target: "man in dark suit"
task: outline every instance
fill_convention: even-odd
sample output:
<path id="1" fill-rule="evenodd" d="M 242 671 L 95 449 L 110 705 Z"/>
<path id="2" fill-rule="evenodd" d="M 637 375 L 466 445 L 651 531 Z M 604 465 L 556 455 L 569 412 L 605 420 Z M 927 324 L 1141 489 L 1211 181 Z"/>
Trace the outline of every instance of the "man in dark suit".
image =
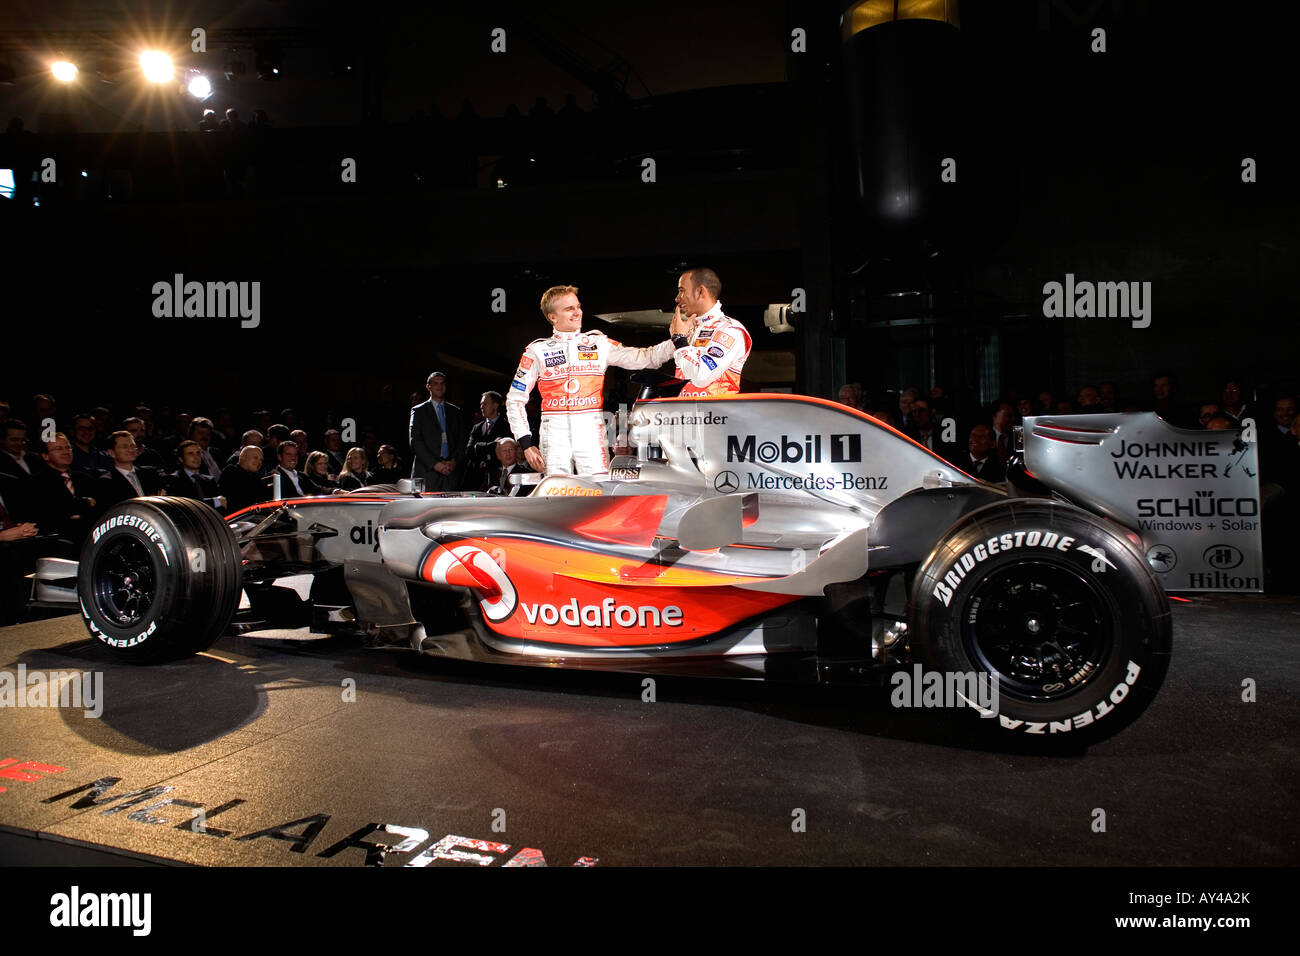
<path id="1" fill-rule="evenodd" d="M 465 434 L 460 409 L 445 401 L 446 377 L 442 372 L 432 372 L 425 383 L 431 399 L 411 409 L 409 436 L 413 459 L 411 478 L 424 480 L 424 489 L 431 491 L 454 491 L 458 486 L 458 470 L 465 443 Z"/>
<path id="2" fill-rule="evenodd" d="M 993 426 L 992 430 L 993 452 L 999 462 L 1005 466 L 1008 458 L 1015 452 L 1011 430 L 1015 423 L 1015 411 L 1009 402 L 999 402 L 993 417 Z"/>
<path id="3" fill-rule="evenodd" d="M 465 452 L 465 470 L 461 485 L 463 490 L 482 491 L 492 482 L 498 466 L 496 451 L 498 439 L 511 437 L 508 420 L 501 410 L 502 396 L 497 391 L 487 391 L 481 396 L 480 409 L 484 418 L 471 429 Z"/>
<path id="4" fill-rule="evenodd" d="M 23 421 L 13 418 L 6 418 L 2 424 L 3 430 L 3 440 L 0 446 L 0 472 L 16 478 L 23 482 L 24 487 L 46 468 L 40 457 L 27 450 L 27 428 Z"/>
<path id="5" fill-rule="evenodd" d="M 952 461 L 957 452 L 956 444 L 943 441 L 939 422 L 935 421 L 927 400 L 917 398 L 910 405 L 910 419 L 913 425 L 904 432 L 912 439 L 946 460 Z"/>
<path id="6" fill-rule="evenodd" d="M 98 493 L 96 497 L 104 510 L 131 498 L 161 494 L 164 490 L 162 476 L 154 469 L 134 466 L 140 450 L 131 433 L 123 430 L 111 433 L 109 453 L 114 462 L 114 466 L 109 473 L 98 480 Z"/>
<path id="7" fill-rule="evenodd" d="M 213 453 L 214 426 L 210 419 L 203 417 L 197 417 L 192 419 L 188 428 L 188 439 L 198 443 L 200 450 L 200 465 L 198 471 L 215 481 L 219 478 L 221 471 L 217 455 Z M 178 444 L 178 458 L 180 447 Z"/>
<path id="8" fill-rule="evenodd" d="M 136 466 L 153 468 L 166 477 L 168 464 L 164 456 L 167 452 L 161 452 L 148 444 L 145 439 L 146 426 L 143 420 L 137 417 L 129 417 L 122 422 L 122 429 L 131 433 L 140 451 L 136 461 Z"/>
<path id="9" fill-rule="evenodd" d="M 33 510 L 42 534 L 58 535 L 52 555 L 76 560 L 83 540 L 99 510 L 95 494 L 95 478 L 71 467 L 73 452 L 71 442 L 65 434 L 60 432 L 46 446 L 42 456 L 48 468 L 35 479 L 33 486 Z"/>
<path id="10" fill-rule="evenodd" d="M 185 440 L 178 446 L 177 457 L 181 467 L 167 476 L 166 489 L 168 495 L 200 500 L 220 511 L 226 507 L 226 499 L 221 494 L 217 481 L 202 472 L 204 450 L 198 442 L 191 440 Z"/>
<path id="11" fill-rule="evenodd" d="M 517 441 L 509 437 L 498 440 L 496 447 L 497 469 L 493 476 L 492 483 L 487 489 L 490 494 L 509 496 L 522 496 L 531 493 L 533 486 L 527 485 L 510 484 L 509 477 L 516 474 L 537 473 L 524 460 Z"/>
<path id="12" fill-rule="evenodd" d="M 227 513 L 232 514 L 251 505 L 267 501 L 270 497 L 269 492 L 260 473 L 263 462 L 263 451 L 258 445 L 245 445 L 238 454 L 236 463 L 229 465 L 223 470 L 219 485 L 220 492 L 227 500 Z"/>
<path id="13" fill-rule="evenodd" d="M 73 417 L 71 439 L 73 443 L 73 456 L 72 468 L 83 472 L 96 478 L 107 473 L 113 466 L 112 459 L 101 450 L 95 443 L 97 432 L 94 418 L 88 414 L 78 414 Z"/>
<path id="14" fill-rule="evenodd" d="M 972 476 L 987 482 L 1001 482 L 1006 478 L 1005 466 L 998 458 L 996 451 L 993 430 L 987 425 L 981 424 L 973 427 L 968 440 L 968 451 L 964 458 L 958 457 L 953 463 Z"/>
<path id="15" fill-rule="evenodd" d="M 297 470 L 299 458 L 299 450 L 296 442 L 285 440 L 277 446 L 278 466 L 265 480 L 268 492 L 273 494 L 274 476 L 278 474 L 280 478 L 280 494 L 282 498 L 290 498 L 326 495 L 331 493 L 317 484 L 305 473 Z"/>
<path id="16" fill-rule="evenodd" d="M 343 446 L 340 430 L 336 428 L 330 428 L 325 433 L 325 450 L 328 460 L 327 472 L 332 476 L 337 476 L 342 470 L 344 466 L 346 450 Z"/>

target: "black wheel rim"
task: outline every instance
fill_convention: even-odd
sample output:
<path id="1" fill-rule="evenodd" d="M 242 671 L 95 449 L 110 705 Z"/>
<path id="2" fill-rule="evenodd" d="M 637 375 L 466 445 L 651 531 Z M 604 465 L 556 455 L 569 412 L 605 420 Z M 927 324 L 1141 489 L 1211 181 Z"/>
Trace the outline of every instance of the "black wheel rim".
<path id="1" fill-rule="evenodd" d="M 93 573 L 94 597 L 98 611 L 113 627 L 126 628 L 139 624 L 148 613 L 156 594 L 155 571 L 150 551 L 140 540 L 130 537 L 123 537 L 110 542 L 96 558 Z"/>
<path id="2" fill-rule="evenodd" d="M 1045 561 L 1029 561 L 997 569 L 977 584 L 966 606 L 962 622 L 963 640 L 974 661 L 998 680 L 1000 693 L 1028 700 L 1052 700 L 1071 695 L 1085 686 L 1106 666 L 1114 644 L 1113 618 L 1106 594 L 1072 567 Z"/>

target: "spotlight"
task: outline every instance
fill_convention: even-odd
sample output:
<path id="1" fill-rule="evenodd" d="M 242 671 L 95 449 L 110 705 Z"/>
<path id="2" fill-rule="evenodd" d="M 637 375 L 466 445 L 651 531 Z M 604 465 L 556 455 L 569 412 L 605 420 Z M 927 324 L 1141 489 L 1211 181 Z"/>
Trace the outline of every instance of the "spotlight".
<path id="1" fill-rule="evenodd" d="M 277 45 L 268 45 L 257 48 L 255 52 L 255 68 L 259 79 L 266 80 L 275 80 L 281 77 L 283 66 L 283 50 Z"/>
<path id="2" fill-rule="evenodd" d="M 55 78 L 62 82 L 72 82 L 78 76 L 78 68 L 72 63 L 65 60 L 60 60 L 51 64 L 51 71 Z"/>
<path id="3" fill-rule="evenodd" d="M 146 51 L 140 55 L 139 62 L 146 79 L 151 82 L 158 83 L 166 82 L 172 79 L 174 72 L 172 61 L 168 55 L 159 51 Z"/>
<path id="4" fill-rule="evenodd" d="M 189 94 L 200 101 L 205 100 L 211 96 L 213 91 L 211 82 L 206 76 L 200 73 L 191 73 L 186 86 Z"/>

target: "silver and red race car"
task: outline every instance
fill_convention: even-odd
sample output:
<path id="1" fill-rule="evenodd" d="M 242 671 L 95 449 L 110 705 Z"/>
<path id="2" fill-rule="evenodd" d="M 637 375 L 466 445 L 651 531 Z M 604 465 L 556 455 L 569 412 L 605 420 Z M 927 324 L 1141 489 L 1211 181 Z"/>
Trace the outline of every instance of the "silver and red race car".
<path id="1" fill-rule="evenodd" d="M 200 502 L 168 498 L 133 499 L 105 514 L 87 540 L 77 570 L 77 599 L 91 635 L 125 660 L 155 661 L 198 652 L 231 627 L 302 625 L 359 632 L 374 643 L 406 645 L 433 656 L 521 664 L 800 680 L 883 680 L 932 674 L 1001 732 L 1079 743 L 1106 738 L 1142 713 L 1163 681 L 1171 650 L 1171 612 L 1155 565 L 1160 531 L 1146 532 L 1096 475 L 1111 468 L 1116 451 L 1169 428 L 1152 414 L 1027 419 L 1010 479 L 1003 485 L 981 483 L 888 426 L 846 406 L 780 393 L 706 398 L 651 398 L 634 404 L 627 425 L 635 455 L 616 458 L 607 477 L 545 476 L 526 497 L 420 493 L 389 485 L 335 497 L 272 500 L 224 518 Z M 1217 432 L 1224 444 L 1223 464 L 1235 435 Z M 994 706 L 972 689 L 992 686 Z"/>

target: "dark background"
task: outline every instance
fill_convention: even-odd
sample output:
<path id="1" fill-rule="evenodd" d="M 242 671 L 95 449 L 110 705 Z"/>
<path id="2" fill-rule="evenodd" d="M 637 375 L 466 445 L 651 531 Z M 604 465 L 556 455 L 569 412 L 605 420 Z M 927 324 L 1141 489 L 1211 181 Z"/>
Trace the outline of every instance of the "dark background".
<path id="1" fill-rule="evenodd" d="M 1293 143 L 1294 36 L 1285 6 L 973 0 L 959 4 L 960 28 L 928 19 L 884 24 L 844 41 L 837 2 L 667 3 L 627 8 L 574 0 L 544 5 L 284 2 L 235 4 L 14 2 L 0 14 L 0 116 L 21 116 L 28 134 L 3 137 L 0 166 L 18 169 L 19 195 L 1 203 L 4 344 L 0 394 L 21 414 L 33 391 L 54 393 L 61 416 L 91 404 L 111 404 L 119 419 L 138 398 L 202 413 L 296 406 L 316 433 L 328 417 L 363 416 L 391 438 L 404 432 L 408 397 L 435 366 L 450 373 L 450 397 L 472 407 L 481 388 L 504 388 L 525 343 L 546 330 L 536 300 L 550 283 L 579 284 L 589 326 L 596 312 L 670 307 L 682 264 L 709 264 L 723 277 L 723 305 L 756 336 L 746 385 L 829 395 L 855 379 L 874 391 L 936 384 L 979 401 L 1114 380 L 1125 404 L 1149 406 L 1151 375 L 1170 370 L 1183 400 L 1215 400 L 1227 375 L 1279 392 L 1296 390 L 1297 214 Z M 151 286 L 180 272 L 188 279 L 262 282 L 261 327 L 241 330 L 236 320 L 154 319 Z M 1080 279 L 1153 282 L 1152 327 L 1134 330 L 1125 319 L 1044 319 L 1042 286 L 1070 272 Z M 147 39 L 215 77 L 216 92 L 205 104 L 111 68 Z M 195 129 L 202 108 L 266 109 L 272 125 L 244 143 Z M 789 302 L 796 287 L 807 292 L 793 335 L 763 329 L 764 305 Z M 56 49 L 89 64 L 73 88 L 59 88 L 40 64 Z M 22 176 L 47 155 L 57 159 L 58 182 L 30 184 Z M 537 96 L 559 111 L 572 94 L 576 115 L 529 117 Z M 191 27 L 208 29 L 208 53 L 188 53 Z M 941 158 L 957 159 L 958 182 L 939 183 Z M 342 157 L 357 159 L 357 183 L 339 182 Z M 1106 29 L 1107 53 L 1089 52 L 1093 28 Z M 507 53 L 490 52 L 492 28 L 506 29 Z M 1242 158 L 1257 160 L 1258 182 L 1241 182 Z M 258 60 L 281 66 L 278 79 L 258 79 Z M 807 52 L 791 52 L 793 28 L 806 29 Z M 642 158 L 655 159 L 657 182 L 641 181 Z M 506 313 L 491 311 L 495 288 L 506 290 Z M 232 60 L 246 71 L 227 82 L 221 69 Z"/>

